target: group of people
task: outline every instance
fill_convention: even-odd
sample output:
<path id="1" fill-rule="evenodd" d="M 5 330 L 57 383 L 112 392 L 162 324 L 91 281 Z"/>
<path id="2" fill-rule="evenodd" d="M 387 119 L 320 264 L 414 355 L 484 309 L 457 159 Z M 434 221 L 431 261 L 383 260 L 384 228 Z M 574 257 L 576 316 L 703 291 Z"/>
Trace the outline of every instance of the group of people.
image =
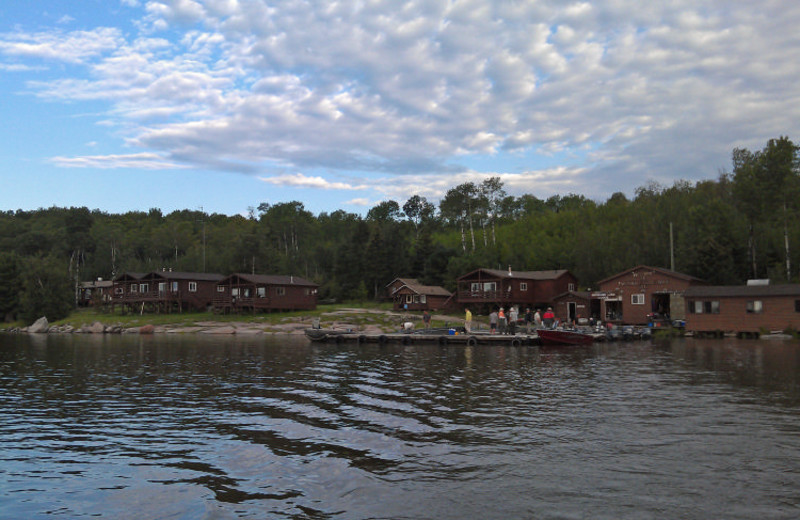
<path id="1" fill-rule="evenodd" d="M 517 332 L 517 326 L 519 322 L 519 311 L 516 306 L 512 306 L 507 311 L 502 307 L 492 311 L 489 316 L 490 333 L 494 333 L 515 335 Z M 554 328 L 557 322 L 555 314 L 550 306 L 543 314 L 537 309 L 526 308 L 523 317 L 525 325 L 526 333 L 530 334 L 532 328 Z M 465 329 L 468 334 L 472 329 L 472 314 L 469 308 L 465 308 Z"/>

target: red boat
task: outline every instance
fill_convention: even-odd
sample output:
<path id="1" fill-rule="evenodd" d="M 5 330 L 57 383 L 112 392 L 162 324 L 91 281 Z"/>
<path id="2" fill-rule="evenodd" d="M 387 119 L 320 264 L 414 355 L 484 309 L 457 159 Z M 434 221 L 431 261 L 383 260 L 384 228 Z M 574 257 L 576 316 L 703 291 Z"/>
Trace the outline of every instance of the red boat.
<path id="1" fill-rule="evenodd" d="M 594 337 L 593 335 L 575 331 L 552 329 L 538 329 L 536 331 L 542 345 L 586 345 L 594 342 Z"/>

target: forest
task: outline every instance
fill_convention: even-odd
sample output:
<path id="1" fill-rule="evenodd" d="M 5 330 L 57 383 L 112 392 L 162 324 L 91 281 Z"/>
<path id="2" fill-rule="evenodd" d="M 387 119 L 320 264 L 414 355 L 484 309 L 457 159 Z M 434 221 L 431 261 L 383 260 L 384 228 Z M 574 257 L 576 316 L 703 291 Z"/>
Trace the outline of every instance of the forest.
<path id="1" fill-rule="evenodd" d="M 610 275 L 640 264 L 668 268 L 718 284 L 741 284 L 752 278 L 769 278 L 774 283 L 797 282 L 800 262 L 800 166 L 797 147 L 787 136 L 769 140 L 762 150 L 733 149 L 731 171 L 721 171 L 716 179 L 693 183 L 681 180 L 668 187 L 651 182 L 637 188 L 632 200 L 619 191 L 601 203 L 573 193 L 541 199 L 532 194 L 509 196 L 499 176 L 461 184 L 450 189 L 437 205 L 416 194 L 405 201 L 387 200 L 371 208 L 365 216 L 339 210 L 313 215 L 301 202 L 263 203 L 249 209 L 247 216 L 230 216 L 185 210 L 164 214 L 158 209 L 115 214 L 79 207 L 0 211 L 0 318 L 30 322 L 45 314 L 51 321 L 68 315 L 75 304 L 75 282 L 100 278 L 111 279 L 124 272 L 145 272 L 164 269 L 229 274 L 235 272 L 298 275 L 320 284 L 320 300 L 365 300 L 382 296 L 384 286 L 397 277 L 409 277 L 453 290 L 456 278 L 478 267 L 521 270 L 569 269 L 586 290 Z"/>

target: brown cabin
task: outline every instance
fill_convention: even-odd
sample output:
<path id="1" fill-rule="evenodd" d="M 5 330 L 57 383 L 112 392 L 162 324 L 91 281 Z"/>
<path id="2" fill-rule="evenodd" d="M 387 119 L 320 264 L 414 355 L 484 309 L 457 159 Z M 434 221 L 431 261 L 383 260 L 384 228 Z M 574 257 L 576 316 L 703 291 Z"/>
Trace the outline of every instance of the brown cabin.
<path id="1" fill-rule="evenodd" d="M 800 330 L 800 283 L 779 285 L 709 286 L 689 287 L 684 294 L 687 308 L 685 323 L 686 331 L 703 334 L 735 333 L 741 335 L 756 335 L 763 332 L 782 331 L 789 329 Z"/>
<path id="2" fill-rule="evenodd" d="M 660 320 L 682 320 L 685 316 L 684 293 L 690 286 L 705 285 L 705 282 L 692 276 L 661 268 L 640 265 L 617 274 L 599 282 L 599 291 L 592 293 L 592 298 L 600 300 L 601 320 L 624 324 L 646 324 Z"/>
<path id="3" fill-rule="evenodd" d="M 110 304 L 113 297 L 113 280 L 104 280 L 100 278 L 98 280 L 90 281 L 80 282 L 78 286 L 77 301 L 78 306 L 84 307 Z"/>
<path id="4" fill-rule="evenodd" d="M 559 321 L 567 323 L 585 324 L 593 316 L 596 320 L 599 316 L 599 302 L 593 302 L 590 291 L 568 291 L 555 297 L 553 301 L 553 309 L 556 316 Z"/>
<path id="5" fill-rule="evenodd" d="M 280 310 L 278 311 L 301 310 L 312 310 L 316 308 L 318 293 L 318 285 L 302 278 L 295 276 L 251 274 L 236 273 L 224 278 L 216 284 L 213 303 L 215 311 L 228 313 L 246 311 L 250 312 Z"/>
<path id="6" fill-rule="evenodd" d="M 386 286 L 388 295 L 393 302 L 393 310 L 413 310 L 417 311 L 428 310 L 438 310 L 444 308 L 447 302 L 451 298 L 452 294 L 441 286 L 429 286 L 421 284 L 418 280 L 409 278 L 396 278 Z"/>
<path id="7" fill-rule="evenodd" d="M 560 294 L 577 288 L 577 278 L 566 270 L 526 271 L 498 270 L 481 268 L 464 275 L 457 280 L 458 286 L 456 297 L 458 304 L 462 306 L 472 305 L 486 309 L 496 306 L 508 307 L 514 303 L 520 307 L 543 308 L 552 305 L 555 297 Z"/>
<path id="8" fill-rule="evenodd" d="M 146 310 L 160 312 L 184 311 L 189 309 L 198 310 L 204 310 L 212 304 L 215 294 L 217 283 L 222 279 L 224 275 L 212 273 L 177 272 L 169 271 L 158 271 L 145 274 L 127 273 L 114 280 L 114 305 L 121 304 L 124 312 L 127 310 L 143 312 Z"/>

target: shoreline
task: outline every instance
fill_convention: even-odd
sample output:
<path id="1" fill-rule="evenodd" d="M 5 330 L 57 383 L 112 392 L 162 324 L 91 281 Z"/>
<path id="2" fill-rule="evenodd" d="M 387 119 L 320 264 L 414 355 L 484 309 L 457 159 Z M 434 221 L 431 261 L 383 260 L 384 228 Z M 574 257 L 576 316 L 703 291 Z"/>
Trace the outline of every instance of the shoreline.
<path id="1" fill-rule="evenodd" d="M 314 321 L 318 319 L 322 328 L 337 330 L 353 330 L 369 334 L 382 334 L 400 331 L 404 322 L 413 322 L 416 330 L 421 324 L 421 315 L 390 310 L 351 308 L 344 308 L 317 314 L 312 314 L 289 317 L 269 322 L 214 320 L 212 315 L 205 316 L 200 320 L 188 323 L 177 323 L 126 325 L 119 322 L 110 323 L 108 319 L 99 319 L 76 326 L 69 324 L 51 325 L 44 316 L 30 326 L 20 327 L 0 328 L 0 333 L 15 334 L 197 334 L 220 335 L 303 335 L 305 330 L 311 328 Z M 464 321 L 454 316 L 443 314 L 432 315 L 432 321 L 455 324 Z"/>

